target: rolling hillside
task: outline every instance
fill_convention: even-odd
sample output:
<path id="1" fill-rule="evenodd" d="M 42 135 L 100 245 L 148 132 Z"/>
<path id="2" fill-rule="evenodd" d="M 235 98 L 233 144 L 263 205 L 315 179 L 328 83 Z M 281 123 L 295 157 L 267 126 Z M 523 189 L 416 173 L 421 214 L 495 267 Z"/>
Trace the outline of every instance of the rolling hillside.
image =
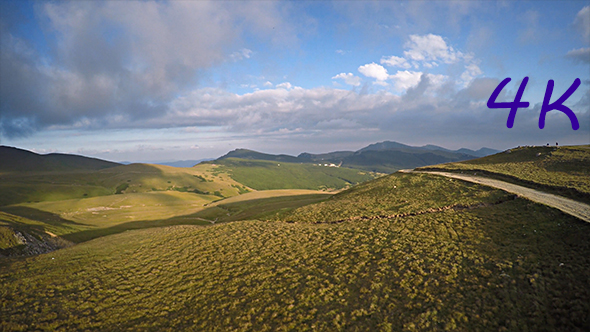
<path id="1" fill-rule="evenodd" d="M 266 213 L 262 221 L 241 221 L 210 226 L 181 226 L 136 230 L 99 238 L 45 255 L 8 261 L 0 266 L 0 325 L 5 330 L 104 330 L 114 326 L 122 330 L 200 330 L 215 331 L 331 330 L 342 331 L 519 330 L 583 331 L 590 328 L 587 313 L 590 309 L 590 225 L 551 209 L 500 191 L 428 174 L 393 174 L 344 191 L 325 201 L 301 207 L 286 213 Z M 228 204 L 226 211 L 240 211 Z"/>
<path id="2" fill-rule="evenodd" d="M 117 166 L 99 170 L 88 170 L 53 172 L 29 172 L 0 174 L 0 206 L 13 204 L 79 199 L 127 193 L 141 193 L 167 191 L 190 192 L 220 198 L 233 196 L 249 190 L 247 187 L 233 180 L 226 174 L 214 171 L 215 167 L 204 164 L 194 168 L 177 168 L 168 166 L 141 164 L 130 164 Z"/>
<path id="3" fill-rule="evenodd" d="M 252 192 L 237 196 L 245 187 L 235 187 L 234 176 L 248 178 L 257 186 L 272 186 L 278 177 L 291 184 L 305 167 L 312 167 L 306 174 L 337 179 L 343 169 L 359 176 L 358 170 L 270 161 L 226 158 L 223 164 L 202 164 L 187 170 L 148 165 L 119 166 L 97 171 L 105 186 L 128 184 L 119 194 L 63 201 L 30 203 L 7 206 L 0 208 L 0 252 L 23 250 L 63 249 L 31 257 L 0 257 L 0 330 L 117 330 L 142 331 L 148 330 L 265 331 L 288 330 L 383 331 L 526 331 L 589 331 L 590 285 L 590 224 L 561 212 L 496 189 L 430 174 L 396 173 L 368 181 L 333 195 L 325 192 L 296 191 Z M 457 165 L 500 166 L 508 163 L 515 171 L 535 167 L 558 182 L 563 172 L 587 184 L 590 177 L 585 171 L 586 146 L 548 150 L 544 162 L 537 162 L 537 151 L 518 150 Z M 218 195 L 194 193 L 198 185 L 223 185 L 235 191 L 222 201 Z M 23 248 L 22 237 L 38 244 Z M 14 238 L 9 229 L 19 229 L 21 237 Z"/>
<path id="4" fill-rule="evenodd" d="M 252 190 L 285 189 L 318 189 L 333 190 L 345 188 L 355 184 L 375 178 L 375 174 L 342 168 L 321 168 L 310 164 L 286 163 L 281 167 L 273 161 L 224 158 L 219 161 L 204 162 L 189 168 L 181 168 L 161 165 L 141 164 L 122 165 L 96 159 L 69 155 L 47 155 L 41 156 L 27 151 L 11 148 L 2 148 L 0 152 L 4 153 L 0 166 L 0 207 L 13 204 L 79 199 L 129 193 L 144 193 L 166 191 L 186 192 L 210 196 L 216 199 L 238 195 Z M 258 158 L 266 158 L 264 154 L 254 154 Z M 281 160 L 292 160 L 283 156 L 277 156 Z"/>

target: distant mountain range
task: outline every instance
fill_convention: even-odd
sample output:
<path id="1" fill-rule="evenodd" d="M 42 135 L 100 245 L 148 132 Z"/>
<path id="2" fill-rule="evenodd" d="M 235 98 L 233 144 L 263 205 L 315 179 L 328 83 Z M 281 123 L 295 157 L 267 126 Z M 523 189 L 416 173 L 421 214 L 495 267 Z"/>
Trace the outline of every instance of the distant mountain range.
<path id="1" fill-rule="evenodd" d="M 438 146 L 429 144 L 421 147 L 417 147 L 406 145 L 401 143 L 388 141 L 372 144 L 358 151 L 376 150 L 377 151 L 401 149 L 419 150 L 434 151 L 442 151 L 451 152 L 470 155 L 477 157 L 483 157 L 494 154 L 501 151 L 484 147 L 479 149 L 475 151 L 467 148 L 463 148 L 456 150 L 451 150 Z"/>
<path id="2" fill-rule="evenodd" d="M 236 149 L 219 158 L 213 162 L 223 162 L 224 159 L 233 158 L 298 163 L 316 163 L 331 166 L 337 165 L 344 167 L 357 168 L 371 171 L 388 173 L 407 168 L 412 168 L 443 163 L 467 160 L 491 155 L 501 151 L 488 148 L 482 148 L 476 151 L 464 148 L 456 150 L 451 150 L 433 145 L 427 145 L 420 147 L 416 147 L 390 141 L 386 141 L 370 145 L 357 151 L 339 151 L 321 154 L 302 153 L 296 157 L 284 154 L 276 155 L 262 153 L 246 149 Z"/>
<path id="3" fill-rule="evenodd" d="M 296 163 L 309 163 L 356 168 L 371 171 L 387 173 L 394 172 L 400 169 L 420 167 L 443 163 L 467 160 L 494 154 L 500 151 L 487 148 L 482 148 L 476 151 L 468 149 L 451 150 L 433 145 L 427 145 L 420 147 L 416 147 L 390 141 L 386 141 L 370 145 L 357 151 L 339 151 L 321 154 L 302 153 L 297 156 L 282 154 L 276 155 L 263 153 L 245 149 L 234 150 L 213 161 L 209 159 L 162 162 L 157 164 L 179 167 L 191 167 L 201 162 L 213 162 L 222 163 L 224 159 L 233 158 Z M 59 171 L 98 170 L 122 165 L 127 163 L 117 163 L 94 158 L 76 155 L 54 153 L 42 155 L 29 151 L 7 146 L 0 146 L 0 172 L 36 172 Z"/>

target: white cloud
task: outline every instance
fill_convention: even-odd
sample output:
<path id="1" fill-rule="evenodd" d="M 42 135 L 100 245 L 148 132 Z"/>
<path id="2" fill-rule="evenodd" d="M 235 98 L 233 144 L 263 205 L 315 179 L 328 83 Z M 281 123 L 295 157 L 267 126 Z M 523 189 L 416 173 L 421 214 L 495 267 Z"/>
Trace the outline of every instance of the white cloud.
<path id="1" fill-rule="evenodd" d="M 353 75 L 352 73 L 347 73 L 349 74 L 343 73 L 341 73 L 337 75 L 331 78 L 334 79 L 343 79 L 345 83 L 351 85 L 355 86 L 359 86 L 361 83 L 361 78 Z"/>
<path id="2" fill-rule="evenodd" d="M 240 87 L 243 88 L 257 88 L 257 85 L 255 84 L 241 84 Z"/>
<path id="3" fill-rule="evenodd" d="M 399 71 L 395 74 L 390 76 L 393 81 L 395 89 L 399 91 L 403 91 L 415 86 L 419 83 L 421 78 L 422 72 L 410 71 L 405 70 L 403 71 Z"/>
<path id="4" fill-rule="evenodd" d="M 378 80 L 379 81 L 385 81 L 389 76 L 386 69 L 382 66 L 375 63 L 371 63 L 359 67 L 358 70 L 359 72 L 368 77 L 374 78 Z"/>
<path id="5" fill-rule="evenodd" d="M 372 94 L 323 87 L 311 89 L 270 89 L 239 95 L 219 89 L 207 88 L 195 90 L 179 98 L 172 103 L 168 112 L 158 119 L 158 126 L 143 122 L 134 122 L 133 126 L 173 127 L 200 126 L 213 126 L 224 129 L 224 133 L 236 135 L 242 138 L 252 135 L 259 140 L 271 136 L 276 137 L 282 133 L 296 133 L 296 135 L 284 137 L 306 149 L 306 143 L 302 143 L 301 137 L 308 137 L 309 142 L 316 142 L 317 135 L 325 135 L 326 141 L 332 144 L 362 128 L 367 133 L 372 132 L 385 136 L 395 133 L 409 138 L 414 137 L 417 129 L 439 133 L 441 138 L 447 136 L 464 139 L 471 139 L 485 135 L 487 140 L 496 139 L 509 141 L 515 137 L 506 138 L 506 131 L 499 134 L 499 128 L 505 128 L 506 112 L 491 112 L 484 103 L 499 80 L 477 78 L 466 88 L 459 91 L 451 89 L 444 96 L 438 95 L 437 86 L 446 86 L 447 77 L 408 71 L 401 71 L 392 76 L 393 83 L 407 91 L 400 96 L 384 91 Z M 517 124 L 532 123 L 531 129 L 526 132 L 538 138 L 542 136 L 537 127 L 538 114 L 524 113 Z M 566 122 L 562 129 L 572 131 Z M 428 140 L 433 140 L 437 136 L 428 135 Z M 581 112 L 579 106 L 574 112 Z"/>
<path id="6" fill-rule="evenodd" d="M 460 78 L 461 82 L 464 86 L 466 86 L 475 78 L 483 73 L 477 64 L 473 63 L 470 63 L 465 66 L 465 71 L 461 74 Z"/>
<path id="7" fill-rule="evenodd" d="M 381 64 L 383 64 L 387 65 L 391 67 L 399 67 L 407 69 L 411 67 L 411 66 L 407 61 L 405 58 L 394 56 L 391 56 L 387 57 L 382 57 L 380 61 Z"/>
<path id="8" fill-rule="evenodd" d="M 349 52 L 342 50 L 339 49 L 335 51 L 337 54 L 343 55 Z"/>
<path id="9" fill-rule="evenodd" d="M 272 82 L 268 81 L 264 83 L 264 86 L 267 87 L 272 87 L 273 86 Z"/>
<path id="10" fill-rule="evenodd" d="M 574 25 L 582 36 L 585 42 L 590 44 L 590 6 L 586 6 L 580 10 L 576 16 L 574 21 Z"/>
<path id="11" fill-rule="evenodd" d="M 589 48 L 585 48 L 575 49 L 570 51 L 566 54 L 566 58 L 567 57 L 575 61 L 575 62 L 584 63 L 590 64 L 590 47 Z"/>
<path id="12" fill-rule="evenodd" d="M 244 48 L 240 50 L 231 54 L 230 57 L 233 61 L 238 61 L 244 59 L 249 59 L 253 53 L 253 51 L 249 49 Z"/>
<path id="13" fill-rule="evenodd" d="M 283 89 L 287 89 L 287 90 L 292 88 L 292 86 L 289 82 L 286 82 L 282 83 L 278 84 L 277 83 L 276 88 Z"/>
<path id="14" fill-rule="evenodd" d="M 456 98 L 463 99 L 468 99 L 476 101 L 487 100 L 491 95 L 494 90 L 500 82 L 498 79 L 492 78 L 476 78 L 466 87 L 459 92 Z M 506 93 L 503 89 L 502 93 L 503 95 Z M 501 94 L 500 98 L 503 96 Z"/>
<path id="15" fill-rule="evenodd" d="M 429 78 L 430 84 L 435 89 L 440 87 L 448 78 L 448 76 L 440 74 L 427 74 L 428 78 Z"/>
<path id="16" fill-rule="evenodd" d="M 416 35 L 410 35 L 410 40 L 403 46 L 408 49 L 404 54 L 407 59 L 418 61 L 442 61 L 446 63 L 454 63 L 460 60 L 462 56 L 462 52 L 455 51 L 452 47 L 448 46 L 444 39 L 440 36 L 432 34 L 422 36 Z"/>
<path id="17" fill-rule="evenodd" d="M 389 94 L 375 94 L 361 95 L 356 92 L 338 89 L 324 88 L 307 89 L 295 88 L 288 90 L 279 88 L 257 91 L 241 95 L 230 93 L 221 89 L 205 88 L 196 90 L 175 100 L 170 106 L 169 112 L 158 119 L 159 126 L 219 126 L 230 127 L 233 131 L 250 132 L 270 132 L 278 128 L 313 130 L 320 123 L 340 119 L 357 123 L 369 120 L 366 115 L 377 109 L 389 109 L 386 105 L 398 102 L 400 97 Z M 149 122 L 135 125 L 150 126 Z"/>

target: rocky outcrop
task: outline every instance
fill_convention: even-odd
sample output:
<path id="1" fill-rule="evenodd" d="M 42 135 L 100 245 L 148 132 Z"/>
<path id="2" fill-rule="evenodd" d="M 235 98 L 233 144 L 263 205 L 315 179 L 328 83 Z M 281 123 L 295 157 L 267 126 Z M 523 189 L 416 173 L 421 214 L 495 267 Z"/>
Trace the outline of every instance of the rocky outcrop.
<path id="1" fill-rule="evenodd" d="M 17 245 L 13 247 L 2 250 L 0 250 L 0 255 L 4 256 L 13 257 L 32 256 L 47 253 L 73 245 L 73 243 L 56 236 L 44 233 L 39 233 L 35 232 L 34 234 L 20 230 L 13 230 Z"/>

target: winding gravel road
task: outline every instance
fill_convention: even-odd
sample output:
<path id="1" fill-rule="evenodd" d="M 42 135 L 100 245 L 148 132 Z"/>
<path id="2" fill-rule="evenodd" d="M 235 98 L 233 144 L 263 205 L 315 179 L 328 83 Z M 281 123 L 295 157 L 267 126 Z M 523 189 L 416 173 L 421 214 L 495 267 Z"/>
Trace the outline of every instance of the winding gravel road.
<path id="1" fill-rule="evenodd" d="M 514 184 L 488 178 L 465 174 L 460 174 L 444 172 L 428 171 L 411 171 L 405 170 L 405 172 L 422 173 L 434 174 L 467 181 L 500 189 L 526 198 L 532 201 L 546 205 L 560 210 L 566 213 L 576 217 L 586 222 L 590 222 L 590 205 L 559 196 L 528 188 Z"/>

